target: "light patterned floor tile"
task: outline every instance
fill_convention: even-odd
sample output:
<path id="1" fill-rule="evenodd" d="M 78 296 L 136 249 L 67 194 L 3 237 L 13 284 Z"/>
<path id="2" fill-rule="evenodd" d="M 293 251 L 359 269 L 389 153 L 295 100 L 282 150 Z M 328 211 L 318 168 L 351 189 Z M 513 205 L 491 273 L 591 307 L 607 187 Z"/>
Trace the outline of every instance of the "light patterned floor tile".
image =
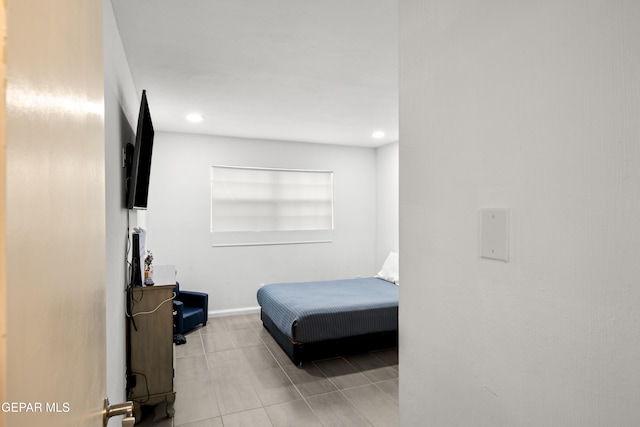
<path id="1" fill-rule="evenodd" d="M 224 427 L 273 427 L 273 426 L 264 408 L 259 408 L 257 409 L 241 412 L 223 416 Z"/>

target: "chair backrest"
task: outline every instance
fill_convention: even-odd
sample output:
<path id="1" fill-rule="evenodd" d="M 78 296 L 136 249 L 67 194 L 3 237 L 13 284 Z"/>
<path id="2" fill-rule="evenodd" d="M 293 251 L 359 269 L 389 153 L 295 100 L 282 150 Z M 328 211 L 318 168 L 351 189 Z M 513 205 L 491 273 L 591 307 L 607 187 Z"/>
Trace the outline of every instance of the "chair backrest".
<path id="1" fill-rule="evenodd" d="M 174 289 L 175 295 L 176 300 L 179 296 L 179 292 L 180 292 L 179 287 L 179 285 L 180 287 L 179 282 L 176 281 L 176 285 Z"/>

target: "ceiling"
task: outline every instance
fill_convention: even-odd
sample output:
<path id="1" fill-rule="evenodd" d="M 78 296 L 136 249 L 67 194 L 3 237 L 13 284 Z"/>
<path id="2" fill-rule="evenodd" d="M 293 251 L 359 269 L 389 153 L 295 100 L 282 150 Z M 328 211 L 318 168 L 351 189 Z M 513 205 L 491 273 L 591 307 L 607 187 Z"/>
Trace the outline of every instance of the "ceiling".
<path id="1" fill-rule="evenodd" d="M 397 0 L 134 0 L 111 0 L 119 30 L 136 87 L 139 91 L 146 90 L 155 130 L 374 147 L 398 140 Z M 186 121 L 185 116 L 193 111 L 201 114 L 204 120 L 197 124 Z M 372 133 L 379 130 L 386 134 L 380 139 L 372 139 Z"/>

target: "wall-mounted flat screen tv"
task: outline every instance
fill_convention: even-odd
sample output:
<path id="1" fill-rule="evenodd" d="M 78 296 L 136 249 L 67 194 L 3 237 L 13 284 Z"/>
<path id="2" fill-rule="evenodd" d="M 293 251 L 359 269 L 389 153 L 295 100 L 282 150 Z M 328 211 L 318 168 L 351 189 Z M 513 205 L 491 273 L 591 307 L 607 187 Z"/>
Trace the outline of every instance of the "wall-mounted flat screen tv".
<path id="1" fill-rule="evenodd" d="M 127 174 L 127 205 L 128 209 L 146 209 L 147 205 L 150 173 L 154 135 L 154 131 L 145 90 L 143 90 L 138 119 L 135 143 L 132 150 L 132 154 L 130 158 L 130 173 Z M 128 151 L 131 151 L 131 147 L 128 147 Z"/>

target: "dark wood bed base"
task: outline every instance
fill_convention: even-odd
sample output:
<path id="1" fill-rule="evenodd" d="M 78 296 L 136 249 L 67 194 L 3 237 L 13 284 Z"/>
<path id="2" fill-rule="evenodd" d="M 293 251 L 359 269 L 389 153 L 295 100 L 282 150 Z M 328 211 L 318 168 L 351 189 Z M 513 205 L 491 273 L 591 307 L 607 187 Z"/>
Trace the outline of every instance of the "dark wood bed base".
<path id="1" fill-rule="evenodd" d="M 309 343 L 302 343 L 293 341 L 287 336 L 279 330 L 265 312 L 261 310 L 261 318 L 264 326 L 292 361 L 296 365 L 300 365 L 304 362 L 329 358 L 352 353 L 356 353 L 388 348 L 393 348 L 398 346 L 398 336 L 397 331 L 387 331 L 343 338 Z"/>

